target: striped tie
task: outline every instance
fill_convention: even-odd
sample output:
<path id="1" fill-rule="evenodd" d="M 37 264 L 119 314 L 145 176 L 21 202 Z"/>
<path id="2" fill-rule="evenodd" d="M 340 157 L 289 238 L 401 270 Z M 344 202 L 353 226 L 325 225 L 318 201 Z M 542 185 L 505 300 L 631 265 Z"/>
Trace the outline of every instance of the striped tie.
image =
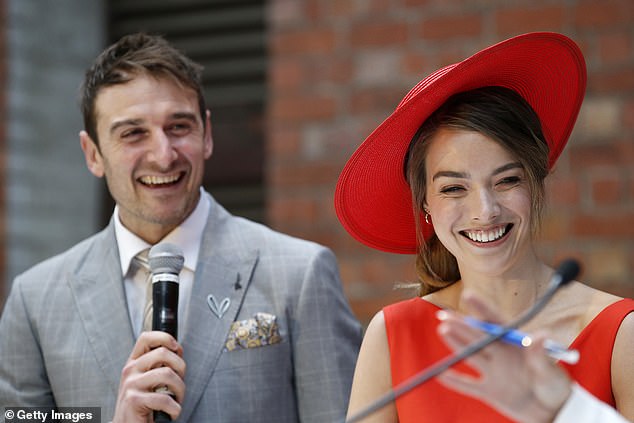
<path id="1" fill-rule="evenodd" d="M 147 256 L 148 256 L 149 249 L 145 249 L 136 255 L 133 259 L 138 270 L 144 277 L 146 282 L 146 299 L 143 314 L 143 320 L 142 331 L 151 331 L 152 327 L 153 307 L 152 290 L 151 273 Z"/>

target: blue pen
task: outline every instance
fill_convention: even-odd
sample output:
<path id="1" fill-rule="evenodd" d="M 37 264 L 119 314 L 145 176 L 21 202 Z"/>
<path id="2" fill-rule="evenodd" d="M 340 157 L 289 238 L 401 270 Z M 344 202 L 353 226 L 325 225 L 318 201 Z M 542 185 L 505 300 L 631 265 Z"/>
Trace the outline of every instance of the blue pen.
<path id="1" fill-rule="evenodd" d="M 576 364 L 579 359 L 579 351 L 569 349 L 553 341 L 548 339 L 544 341 L 544 347 L 547 354 L 551 357 L 569 364 Z M 529 347 L 533 342 L 531 336 L 515 329 L 508 332 L 500 338 L 503 342 L 522 347 Z M 502 332 L 503 328 L 499 325 L 483 321 L 470 317 L 465 317 L 464 321 L 471 326 L 479 329 L 489 334 L 495 335 Z"/>
<path id="2" fill-rule="evenodd" d="M 546 339 L 544 343 L 544 347 L 548 356 L 569 364 L 576 364 L 579 359 L 579 353 L 577 350 L 569 349 L 561 345 L 554 341 Z M 529 335 L 518 330 L 511 330 L 499 339 L 504 342 L 521 347 L 527 347 L 531 345 L 533 341 Z M 471 317 L 465 317 L 464 321 L 471 326 L 492 335 L 496 335 L 504 331 L 503 327 L 489 322 L 485 322 Z M 437 313 L 439 320 L 443 320 L 447 317 L 443 310 Z"/>

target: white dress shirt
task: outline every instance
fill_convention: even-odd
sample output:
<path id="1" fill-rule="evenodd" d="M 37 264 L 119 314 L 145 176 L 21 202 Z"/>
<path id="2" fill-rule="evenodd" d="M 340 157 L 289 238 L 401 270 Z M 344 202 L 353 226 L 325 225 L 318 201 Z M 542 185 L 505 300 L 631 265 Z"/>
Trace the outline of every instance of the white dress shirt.
<path id="1" fill-rule="evenodd" d="M 182 334 L 185 326 L 185 317 L 190 298 L 202 237 L 209 213 L 210 203 L 206 192 L 201 188 L 199 201 L 195 209 L 186 220 L 163 238 L 160 242 L 167 242 L 179 246 L 184 252 L 184 266 L 179 277 L 178 334 Z M 115 234 L 119 250 L 121 269 L 123 277 L 128 309 L 135 338 L 141 333 L 143 322 L 143 314 L 146 298 L 146 279 L 140 276 L 136 278 L 128 273 L 131 261 L 139 252 L 152 246 L 127 229 L 120 221 L 118 205 L 114 211 L 114 220 Z"/>
<path id="2" fill-rule="evenodd" d="M 571 395 L 565 403 L 553 423 L 625 423 L 629 422 L 614 409 L 589 393 L 578 384 L 574 383 Z"/>

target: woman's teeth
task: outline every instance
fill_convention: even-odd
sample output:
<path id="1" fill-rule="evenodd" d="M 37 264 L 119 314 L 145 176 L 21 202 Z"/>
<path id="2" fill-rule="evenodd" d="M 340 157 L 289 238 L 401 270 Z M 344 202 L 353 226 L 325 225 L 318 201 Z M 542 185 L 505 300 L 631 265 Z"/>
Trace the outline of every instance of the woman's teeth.
<path id="1" fill-rule="evenodd" d="M 501 238 L 507 231 L 507 226 L 501 226 L 491 230 L 484 231 L 480 230 L 474 231 L 464 231 L 464 234 L 471 240 L 477 242 L 491 242 Z"/>

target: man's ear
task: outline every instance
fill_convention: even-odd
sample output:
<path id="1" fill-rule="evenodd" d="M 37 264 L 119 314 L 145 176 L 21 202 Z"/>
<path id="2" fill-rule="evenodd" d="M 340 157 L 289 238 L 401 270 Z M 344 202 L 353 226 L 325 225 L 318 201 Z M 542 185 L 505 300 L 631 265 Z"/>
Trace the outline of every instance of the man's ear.
<path id="1" fill-rule="evenodd" d="M 80 139 L 80 144 L 85 157 L 87 167 L 92 174 L 99 178 L 104 177 L 104 170 L 103 159 L 99 150 L 96 144 L 88 134 L 86 131 L 82 130 L 79 135 Z"/>
<path id="2" fill-rule="evenodd" d="M 210 112 L 208 109 L 206 112 L 204 138 L 203 137 L 204 146 L 204 158 L 207 159 L 212 156 L 213 150 L 213 142 L 212 129 L 210 116 Z"/>

